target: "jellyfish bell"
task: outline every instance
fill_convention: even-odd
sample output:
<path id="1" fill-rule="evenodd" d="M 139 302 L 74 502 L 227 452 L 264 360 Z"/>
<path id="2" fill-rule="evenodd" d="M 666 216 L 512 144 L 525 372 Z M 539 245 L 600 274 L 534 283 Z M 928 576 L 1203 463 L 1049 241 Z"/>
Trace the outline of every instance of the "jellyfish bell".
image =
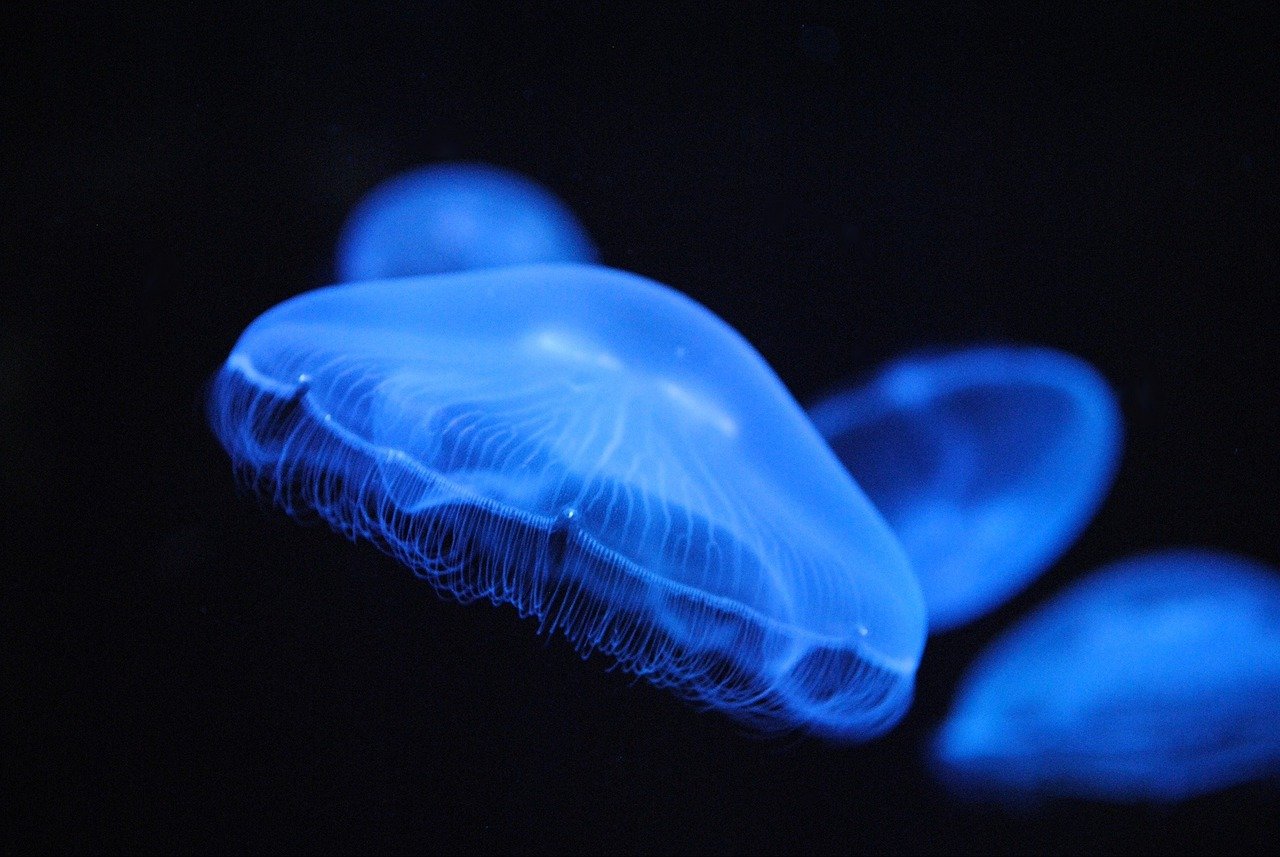
<path id="1" fill-rule="evenodd" d="M 1119 457 L 1121 424 L 1118 406 L 1106 382 L 1082 360 L 1054 350 L 1036 347 L 984 346 L 906 356 L 886 366 L 862 386 L 830 396 L 809 410 L 814 423 L 899 537 L 922 585 L 932 632 L 948 630 L 986 613 L 1025 587 L 1069 546 L 1099 505 L 1114 476 Z"/>
<path id="2" fill-rule="evenodd" d="M 1254 561 L 1213 551 L 1181 549 L 1153 553 L 1120 561 L 1083 579 L 994 642 L 964 676 L 955 704 L 930 750 L 937 771 L 961 792 L 1019 801 L 1055 795 L 1124 801 L 1170 802 L 1280 773 L 1280 574 Z"/>
<path id="3" fill-rule="evenodd" d="M 522 175 L 480 163 L 446 163 L 415 169 L 388 180 L 371 190 L 354 208 L 342 230 L 337 249 L 337 279 L 348 282 L 545 262 L 596 262 L 596 252 L 586 232 L 568 207 L 549 191 Z"/>
<path id="4" fill-rule="evenodd" d="M 593 266 L 545 265 L 336 286 L 304 294 L 269 311 L 247 328 L 215 380 L 209 405 L 211 424 L 241 473 L 291 512 L 318 514 L 344 533 L 374 541 L 444 592 L 467 601 L 483 598 L 513 605 L 548 631 L 560 631 L 583 651 L 600 650 L 641 676 L 765 729 L 806 728 L 849 740 L 870 737 L 890 727 L 908 706 L 924 637 L 924 608 L 918 585 L 895 538 L 764 361 L 738 334 L 698 304 L 642 277 Z"/>

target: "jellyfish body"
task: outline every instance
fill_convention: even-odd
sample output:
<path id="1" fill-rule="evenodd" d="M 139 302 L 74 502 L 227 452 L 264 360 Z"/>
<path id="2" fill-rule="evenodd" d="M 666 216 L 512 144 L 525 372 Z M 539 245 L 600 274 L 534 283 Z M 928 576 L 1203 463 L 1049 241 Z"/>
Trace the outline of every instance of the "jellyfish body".
<path id="1" fill-rule="evenodd" d="M 337 275 L 342 282 L 422 275 L 543 262 L 594 262 L 597 255 L 587 234 L 569 209 L 549 191 L 521 175 L 486 165 L 463 163 L 437 165 L 414 170 L 393 178 L 374 188 L 354 209 L 343 228 L 337 251 Z"/>
<path id="2" fill-rule="evenodd" d="M 1083 580 L 1000 638 L 971 668 L 932 750 L 942 772 L 963 788 L 1021 799 L 1031 795 L 1052 794 L 1126 801 L 1173 801 L 1280 772 L 1280 576 L 1256 562 L 1210 551 L 1176 550 L 1135 557 L 1115 564 Z"/>
<path id="3" fill-rule="evenodd" d="M 1045 348 L 986 346 L 904 358 L 888 365 L 862 387 L 831 396 L 810 410 L 816 426 L 888 521 L 909 556 L 924 593 L 931 632 L 947 630 L 982 615 L 1022 589 L 1066 549 L 1096 509 L 1114 477 L 1120 447 L 1121 425 L 1117 406 L 1106 382 L 1088 365 L 1071 356 Z"/>
<path id="4" fill-rule="evenodd" d="M 766 729 L 805 727 L 839 737 L 864 739 L 888 728 L 908 706 L 924 636 L 924 603 L 898 542 L 760 356 L 720 319 L 677 293 L 637 276 L 593 266 L 522 267 L 332 287 L 304 294 L 268 311 L 246 330 L 214 382 L 209 408 L 212 425 L 240 471 L 291 512 L 320 515 L 342 532 L 374 541 L 444 592 L 463 600 L 505 602 L 569 638 L 581 651 L 600 650 L 647 679 Z"/>

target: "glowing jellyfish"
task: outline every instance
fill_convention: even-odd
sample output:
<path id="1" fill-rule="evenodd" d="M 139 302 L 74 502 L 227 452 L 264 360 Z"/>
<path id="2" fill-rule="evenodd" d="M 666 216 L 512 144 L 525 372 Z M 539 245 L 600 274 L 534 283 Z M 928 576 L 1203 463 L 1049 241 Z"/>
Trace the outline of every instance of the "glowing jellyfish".
<path id="1" fill-rule="evenodd" d="M 352 211 L 340 237 L 337 254 L 337 275 L 344 282 L 460 271 L 541 262 L 594 262 L 597 255 L 586 233 L 569 209 L 547 190 L 523 176 L 487 165 L 462 163 L 431 166 L 405 173 L 374 188 Z"/>
<path id="2" fill-rule="evenodd" d="M 931 632 L 946 630 L 982 615 L 1022 589 L 1066 549 L 1093 514 L 1113 479 L 1120 448 L 1121 424 L 1117 405 L 1105 381 L 1088 365 L 1069 355 L 1043 348 L 990 346 L 914 355 L 889 364 L 862 387 L 829 397 L 810 411 L 814 423 L 898 535 L 923 588 Z"/>
<path id="3" fill-rule="evenodd" d="M 908 705 L 925 632 L 923 603 L 901 547 L 771 370 L 745 340 L 705 309 L 657 283 L 610 269 L 562 264 L 337 286 L 304 294 L 265 313 L 246 330 L 213 384 L 209 410 L 213 427 L 240 470 L 288 510 L 319 514 L 342 532 L 375 541 L 441 590 L 462 599 L 510 603 L 547 631 L 560 630 L 582 651 L 600 650 L 637 674 L 766 729 L 802 727 L 856 740 L 888 729 Z"/>
<path id="4" fill-rule="evenodd" d="M 943 771 L 963 787 L 1012 795 L 1059 794 L 1120 800 L 1174 801 L 1280 771 L 1280 576 L 1255 562 L 1221 553 L 1181 549 L 1122 560 L 1080 582 L 999 639 L 971 669 L 933 749 Z"/>

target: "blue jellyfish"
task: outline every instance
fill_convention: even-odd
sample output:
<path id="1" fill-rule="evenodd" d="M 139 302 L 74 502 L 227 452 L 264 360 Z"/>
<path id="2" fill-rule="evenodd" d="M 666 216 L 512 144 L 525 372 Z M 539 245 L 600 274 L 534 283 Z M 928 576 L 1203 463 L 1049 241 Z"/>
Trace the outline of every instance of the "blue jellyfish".
<path id="1" fill-rule="evenodd" d="M 1098 506 L 1112 480 L 1120 451 L 1121 423 L 1117 404 L 1105 381 L 1085 363 L 1061 352 L 1035 347 L 987 346 L 913 355 L 887 365 L 861 387 L 829 397 L 810 410 L 815 425 L 885 517 L 905 548 L 923 589 L 931 632 L 948 630 L 985 613 L 1020 591 L 1068 547 Z"/>
<path id="2" fill-rule="evenodd" d="M 596 262 L 595 248 L 570 210 L 546 189 L 518 174 L 486 165 L 463 163 L 430 166 L 399 175 L 374 188 L 354 209 L 342 231 L 337 250 L 337 276 L 344 282 L 440 273 L 541 262 Z"/>
<path id="3" fill-rule="evenodd" d="M 963 788 L 1015 797 L 1052 794 L 1126 801 L 1174 801 L 1280 772 L 1280 576 L 1255 562 L 1226 554 L 1197 550 L 1170 550 L 1120 561 L 1078 583 L 999 639 L 971 668 L 932 750 L 942 772 Z"/>
<path id="4" fill-rule="evenodd" d="M 925 634 L 924 604 L 898 541 L 764 361 L 737 333 L 689 298 L 637 276 L 591 265 L 538 265 L 329 287 L 305 294 L 269 310 L 245 331 L 211 387 L 210 423 L 242 475 L 294 514 L 317 514 L 349 537 L 366 537 L 445 593 L 467 602 L 485 598 L 536 618 L 543 631 L 560 631 L 584 653 L 597 650 L 653 682 L 765 729 L 803 727 L 848 740 L 870 737 L 888 728 L 908 707 Z"/>

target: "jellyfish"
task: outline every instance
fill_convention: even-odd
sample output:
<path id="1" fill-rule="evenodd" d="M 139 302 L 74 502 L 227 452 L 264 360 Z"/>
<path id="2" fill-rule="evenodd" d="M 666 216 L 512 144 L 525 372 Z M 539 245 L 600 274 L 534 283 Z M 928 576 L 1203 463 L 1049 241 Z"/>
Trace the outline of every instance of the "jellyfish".
<path id="1" fill-rule="evenodd" d="M 1280 576 L 1255 561 L 1207 550 L 1181 548 L 1122 560 L 1084 579 L 997 640 L 970 669 L 932 751 L 942 773 L 963 789 L 1015 797 L 1057 795 L 1122 801 L 1173 802 L 1280 772 Z"/>
<path id="2" fill-rule="evenodd" d="M 908 707 L 925 634 L 924 602 L 898 541 L 765 362 L 742 337 L 700 305 L 640 276 L 591 265 L 535 265 L 327 287 L 293 298 L 263 314 L 245 331 L 211 385 L 210 423 L 244 479 L 296 515 L 317 515 L 345 535 L 373 541 L 442 592 L 458 599 L 512 605 L 546 632 L 559 631 L 582 653 L 601 652 L 629 671 L 761 730 L 808 729 L 837 739 L 862 740 L 887 730 Z"/>
<path id="3" fill-rule="evenodd" d="M 1117 404 L 1106 382 L 1089 366 L 1071 355 L 1040 347 L 985 346 L 907 356 L 881 369 L 865 385 L 827 398 L 809 411 L 816 426 L 883 515 L 904 546 L 923 589 L 931 632 L 946 631 L 982 615 L 1023 589 L 1070 545 L 1099 505 L 1114 476 L 1119 456 L 1121 425 Z"/>
<path id="4" fill-rule="evenodd" d="M 343 228 L 337 251 L 337 276 L 343 282 L 440 273 L 541 262 L 595 262 L 596 250 L 572 212 L 550 192 L 521 175 L 484 164 L 461 163 L 436 165 L 414 170 L 393 178 L 374 188 L 354 209 Z"/>

